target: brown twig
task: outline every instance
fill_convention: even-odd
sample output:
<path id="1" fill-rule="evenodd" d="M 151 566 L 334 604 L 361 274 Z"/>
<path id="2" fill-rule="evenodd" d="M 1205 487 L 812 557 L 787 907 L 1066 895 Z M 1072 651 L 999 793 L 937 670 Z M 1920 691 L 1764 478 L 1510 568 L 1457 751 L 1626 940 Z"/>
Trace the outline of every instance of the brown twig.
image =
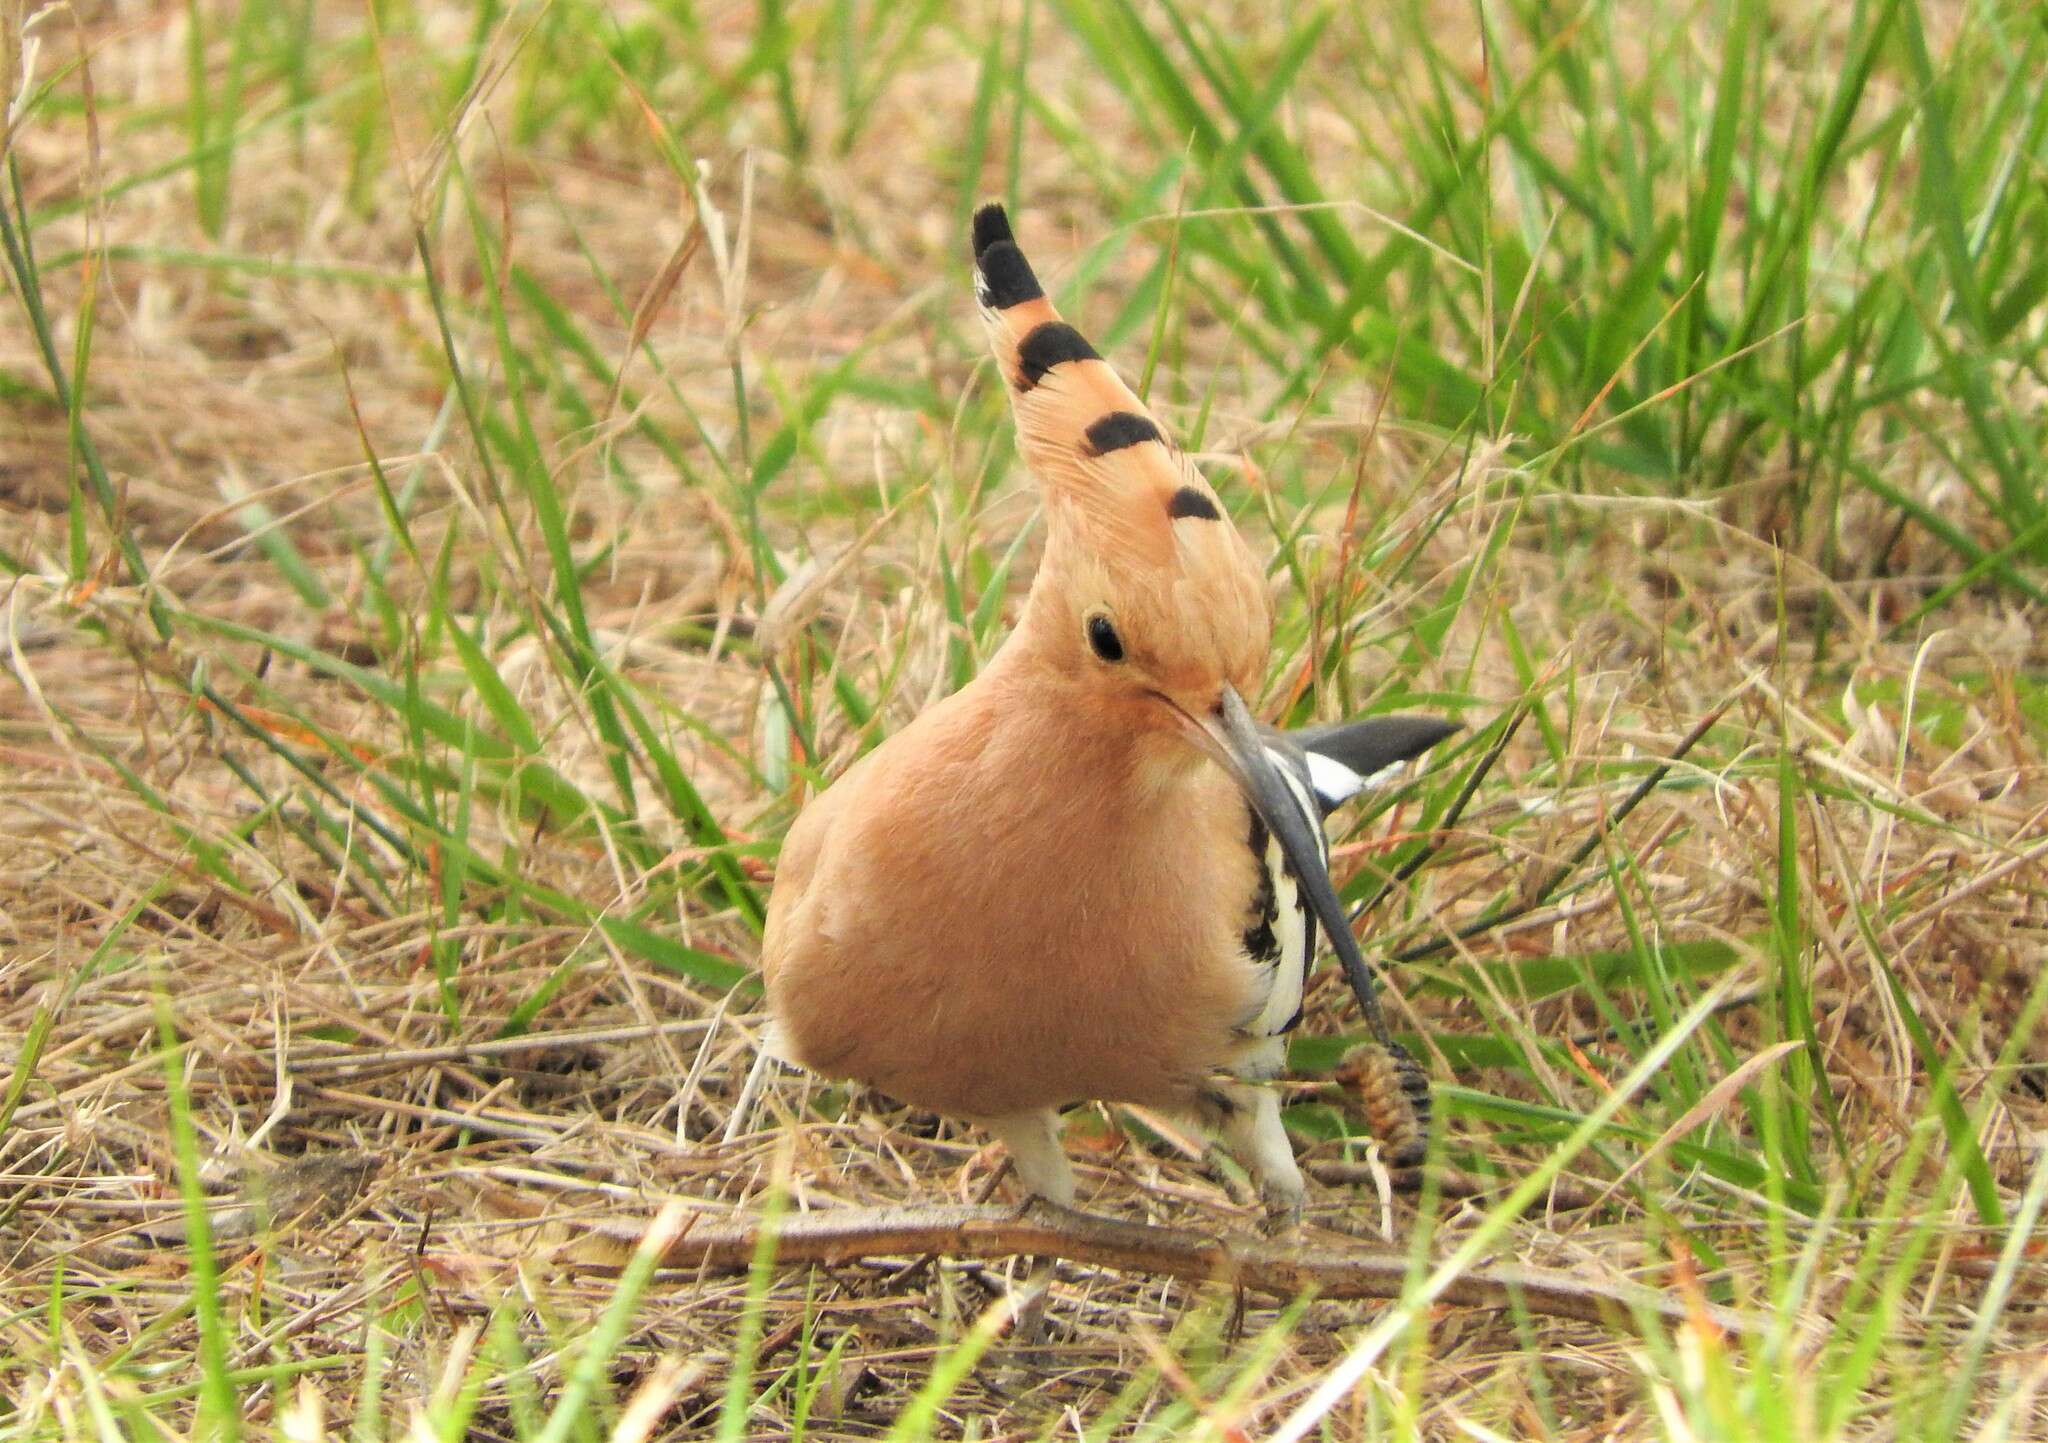
<path id="1" fill-rule="evenodd" d="M 1404 1249 L 1327 1246 L 1219 1235 L 1041 1207 L 1021 1212 L 1009 1207 L 936 1205 L 838 1209 L 779 1219 L 775 1257 L 780 1266 L 835 1265 L 868 1258 L 931 1253 L 986 1261 L 1018 1256 L 1045 1257 L 1196 1282 L 1214 1281 L 1281 1299 L 1311 1291 L 1324 1299 L 1397 1299 L 1409 1285 L 1412 1261 Z M 1758 1323 L 1733 1309 L 1690 1304 L 1677 1295 L 1633 1284 L 1592 1282 L 1562 1271 L 1508 1264 L 1477 1266 L 1454 1281 L 1442 1296 L 1450 1304 L 1489 1309 L 1519 1308 L 1539 1314 L 1632 1328 L 1644 1316 L 1675 1324 L 1697 1316 L 1731 1333 L 1754 1331 Z M 741 1271 L 750 1266 L 761 1240 L 761 1220 L 750 1217 L 699 1225 L 667 1247 L 664 1265 L 688 1270 Z M 592 1231 L 621 1246 L 637 1245 L 643 1228 L 626 1222 L 597 1222 Z"/>

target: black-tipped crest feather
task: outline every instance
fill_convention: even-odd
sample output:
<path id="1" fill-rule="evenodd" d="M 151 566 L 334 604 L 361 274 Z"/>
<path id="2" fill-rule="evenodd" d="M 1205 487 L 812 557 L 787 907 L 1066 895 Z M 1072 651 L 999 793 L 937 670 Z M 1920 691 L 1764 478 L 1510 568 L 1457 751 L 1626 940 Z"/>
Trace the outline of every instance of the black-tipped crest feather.
<path id="1" fill-rule="evenodd" d="M 1038 325 L 1023 338 L 1018 347 L 1019 372 L 1014 382 L 1018 390 L 1029 390 L 1036 386 L 1053 367 L 1067 362 L 1100 359 L 1099 355 L 1084 337 L 1069 324 L 1055 321 Z"/>
<path id="2" fill-rule="evenodd" d="M 977 292 L 982 303 L 998 311 L 1042 297 L 1044 292 L 1029 264 L 1015 244 L 1007 241 L 998 241 L 983 252 L 977 263 Z"/>
<path id="3" fill-rule="evenodd" d="M 1130 411 L 1111 411 L 1088 425 L 1084 434 L 1091 455 L 1100 456 L 1147 442 L 1163 441 L 1163 436 L 1156 424 L 1149 417 Z"/>
<path id="4" fill-rule="evenodd" d="M 988 202 L 979 207 L 973 215 L 971 231 L 973 250 L 977 259 L 992 245 L 1000 241 L 1014 242 L 1015 237 L 1005 209 L 1000 203 Z"/>
<path id="5" fill-rule="evenodd" d="M 1016 243 L 1006 215 L 1000 205 L 989 204 L 975 213 L 972 232 L 976 269 L 976 293 L 982 304 L 997 311 L 1043 297 L 1044 292 L 1029 263 Z"/>

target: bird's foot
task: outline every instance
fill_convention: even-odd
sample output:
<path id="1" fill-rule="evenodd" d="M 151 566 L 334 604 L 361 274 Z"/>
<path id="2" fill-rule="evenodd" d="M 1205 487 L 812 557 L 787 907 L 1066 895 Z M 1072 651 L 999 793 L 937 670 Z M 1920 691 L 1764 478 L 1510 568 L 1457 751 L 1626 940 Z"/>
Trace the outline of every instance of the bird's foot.
<path id="1" fill-rule="evenodd" d="M 1079 1216 L 1079 1210 L 1071 1200 L 1062 1200 L 1027 1191 L 1018 1204 L 1013 1215 L 1019 1221 L 1032 1221 L 1054 1226 Z"/>
<path id="2" fill-rule="evenodd" d="M 1206 1151 L 1203 1160 L 1204 1170 L 1234 1205 L 1247 1208 L 1260 1200 L 1260 1195 L 1247 1181 L 1244 1175 L 1232 1166 L 1226 1151 L 1213 1143 Z"/>
<path id="3" fill-rule="evenodd" d="M 1261 1230 L 1269 1237 L 1292 1235 L 1299 1232 L 1302 1227 L 1306 1193 L 1297 1180 L 1294 1186 L 1272 1181 L 1264 1182 L 1260 1188 L 1260 1197 L 1264 1210 Z"/>
<path id="4" fill-rule="evenodd" d="M 1219 1084 L 1205 1091 L 1200 1100 L 1219 1127 L 1225 1146 L 1248 1168 L 1265 1211 L 1265 1229 L 1269 1234 L 1298 1230 L 1307 1191 L 1281 1117 L 1278 1095 L 1270 1089 L 1240 1084 Z"/>
<path id="5" fill-rule="evenodd" d="M 1071 1209 L 1076 1197 L 1075 1178 L 1059 1142 L 1059 1115 L 1048 1109 L 1008 1116 L 983 1119 L 983 1125 L 1007 1146 L 1016 1182 L 1028 1198 L 1037 1197 Z"/>
<path id="6" fill-rule="evenodd" d="M 989 1357 L 993 1365 L 987 1372 L 987 1384 L 998 1394 L 1011 1398 L 1022 1398 L 1045 1383 L 1046 1371 L 1041 1350 L 1052 1341 L 1048 1306 L 1056 1262 L 1051 1259 L 1033 1259 L 1028 1276 L 1010 1278 L 1007 1297 L 1012 1311 L 1007 1335 L 996 1344 Z"/>

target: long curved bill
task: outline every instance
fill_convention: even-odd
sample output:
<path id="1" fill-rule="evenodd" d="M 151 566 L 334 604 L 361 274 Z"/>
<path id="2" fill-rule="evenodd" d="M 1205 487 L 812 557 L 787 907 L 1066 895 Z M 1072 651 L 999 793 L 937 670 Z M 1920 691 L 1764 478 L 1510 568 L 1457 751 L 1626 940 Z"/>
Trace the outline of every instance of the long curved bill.
<path id="1" fill-rule="evenodd" d="M 1297 882 L 1333 948 L 1376 1040 L 1391 1046 L 1392 1038 L 1380 1008 L 1374 974 L 1362 955 L 1310 828 L 1320 826 L 1320 819 L 1309 816 L 1280 775 L 1241 696 L 1226 683 L 1216 712 L 1201 718 L 1174 707 L 1190 737 L 1233 777 L 1273 838 L 1277 840 Z"/>

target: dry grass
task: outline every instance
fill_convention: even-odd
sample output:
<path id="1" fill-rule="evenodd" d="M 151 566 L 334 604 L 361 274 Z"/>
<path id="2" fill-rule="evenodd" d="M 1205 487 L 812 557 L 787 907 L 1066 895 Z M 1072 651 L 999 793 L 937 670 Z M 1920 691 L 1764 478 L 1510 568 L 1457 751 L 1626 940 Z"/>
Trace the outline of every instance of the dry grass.
<path id="1" fill-rule="evenodd" d="M 529 1437 L 617 1278 L 578 1224 L 650 1216 L 671 1197 L 710 1220 L 752 1210 L 779 1184 L 798 1210 L 980 1197 L 999 1158 L 979 1135 L 876 1099 L 786 1080 L 749 1136 L 718 1141 L 760 1022 L 757 996 L 652 960 L 594 919 L 630 917 L 703 957 L 749 967 L 755 932 L 704 868 L 714 852 L 759 884 L 805 786 L 764 659 L 797 689 L 825 777 L 929 700 L 1001 633 L 959 625 L 942 579 L 1019 594 L 1029 567 L 996 568 L 1029 519 L 961 285 L 959 198 L 1002 180 L 1011 116 L 998 107 L 982 176 L 956 164 L 988 6 L 928 25 L 880 75 L 842 154 L 824 10 L 796 10 L 811 150 L 791 153 L 773 75 L 691 110 L 754 51 L 754 12 L 709 11 L 650 100 L 706 166 L 700 198 L 680 182 L 614 67 L 549 29 L 599 12 L 522 12 L 492 32 L 454 150 L 496 256 L 480 255 L 450 168 L 448 62 L 473 23 L 461 6 L 396 7 L 376 48 L 356 7 L 310 7 L 313 107 L 293 119 L 279 74 L 252 91 L 221 233 L 203 230 L 188 156 L 185 7 L 87 4 L 38 17 L 38 76 L 65 98 L 9 137 L 61 347 L 92 303 L 87 426 L 121 498 L 113 525 L 77 499 L 73 444 L 26 325 L 0 325 L 0 530 L 9 559 L 0 729 L 0 1079 L 49 1031 L 0 1143 L 0 1385 L 24 1438 L 82 1435 L 102 1390 L 125 1427 L 193 1428 L 204 1370 L 160 1026 L 168 1014 L 212 1213 L 228 1367 L 260 1428 L 309 1384 L 346 1428 L 374 1351 L 393 1420 L 486 1357 L 475 1437 Z M 1386 693 L 1455 706 L 1476 731 L 1529 695 L 1542 719 L 1523 728 L 1443 853 L 1379 919 L 1384 951 L 1425 939 L 1535 885 L 1651 758 L 1724 700 L 1730 713 L 1587 879 L 1513 928 L 1399 972 L 1396 1016 L 1426 1039 L 1449 1119 L 1441 1157 L 1510 1185 L 1592 1106 L 1706 978 L 1628 979 L 1658 944 L 1721 944 L 1731 999 L 1670 1084 L 1569 1165 L 1560 1186 L 1598 1207 L 1535 1210 L 1500 1239 L 1497 1255 L 1789 1313 L 1788 1377 L 1833 1355 L 1799 1340 L 1896 1263 L 1902 1298 L 1841 1433 L 1885 1437 L 1890 1403 L 1928 1394 L 1971 1328 L 2004 1236 L 1974 1209 L 1912 1031 L 1925 1024 L 2010 1214 L 2034 1173 L 2043 1047 L 2028 1010 L 2048 936 L 2037 614 L 2009 590 L 1966 589 L 1914 631 L 1891 629 L 1961 564 L 1870 492 L 1851 491 L 1827 537 L 1770 530 L 1789 483 L 1778 454 L 1703 500 L 1538 473 L 1503 428 L 1463 443 L 1378 405 L 1373 376 L 1336 365 L 1308 407 L 1268 411 L 1282 376 L 1246 349 L 1223 290 L 1177 288 L 1154 398 L 1213 458 L 1257 545 L 1287 553 L 1275 590 L 1315 596 L 1272 691 L 1326 716 Z M 1082 1437 L 1084 1429 L 1270 1428 L 1356 1340 L 1369 1308 L 1325 1301 L 1280 1311 L 1208 1289 L 1069 1264 L 1053 1279 L 1041 1342 L 1000 1344 L 939 1407 L 939 1436 Z M 750 1306 L 746 1279 L 657 1274 L 604 1380 L 621 1401 L 668 1355 L 685 1360 L 660 1437 L 716 1430 L 737 1352 L 764 1388 L 743 1433 L 834 1438 L 880 1434 L 1018 1269 L 903 1258 L 775 1276 Z M 1627 1438 L 1671 1430 L 1670 1398 L 1756 1359 L 1706 1334 L 1664 1351 L 1601 1325 L 1445 1308 L 1384 1359 L 1331 1436 Z M 583 797 L 618 797 L 590 688 L 549 639 L 563 612 L 541 521 L 502 457 L 493 481 L 463 419 L 414 243 L 423 218 L 467 379 L 512 428 L 490 298 L 500 277 L 539 472 L 564 501 L 591 631 L 726 834 L 708 841 L 641 761 L 632 824 L 567 817 L 448 738 L 421 738 L 403 681 L 482 733 L 500 728 L 446 636 L 465 627 L 532 725 L 540 758 Z M 1035 110 L 1016 182 L 1033 251 L 1059 277 L 1125 217 L 1079 155 L 1155 153 L 1149 132 L 1051 12 L 1034 20 Z M 1245 1231 L 1255 1209 L 1156 1120 L 1085 1113 L 1069 1129 L 1089 1207 L 1122 1217 Z M 1770 1122 L 1809 1105 L 1775 1069 L 1739 1099 L 1710 1085 L 1785 1032 L 1783 948 L 1796 953 L 1839 1130 L 1810 1115 L 1816 1208 L 1789 1201 Z M 1485 1219 L 1489 1199 L 1381 1199 L 1366 1177 L 1313 1193 L 1312 1228 L 1405 1237 L 1428 1215 L 1438 1256 Z M 2015 1437 L 2042 1432 L 2031 1259 L 1988 1345 L 1982 1409 L 2007 1399 Z M 1356 145 L 1326 101 L 1348 73 L 1338 45 L 1305 78 L 1292 124 L 1336 176 Z M 1078 319 L 1105 331 L 1170 238 L 1142 228 L 1092 273 Z M 1862 459 L 1937 508 L 1956 498 L 1929 439 L 1869 431 Z M 1434 816 L 1478 745 L 1354 839 L 1354 869 Z M 1352 482 L 1398 571 L 1347 591 L 1345 525 Z M 633 308 L 716 205 L 719 245 L 696 248 L 634 355 Z M 161 638 L 121 564 L 114 525 L 132 535 L 178 622 Z M 398 814 L 395 791 L 518 882 L 483 875 Z M 1297 1140 L 1328 1177 L 1361 1154 L 1318 1113 Z M 1516 964 L 1557 959 L 1579 984 L 1518 998 Z M 1332 1039 L 1353 1015 L 1325 974 L 1305 1031 Z M 1302 669 L 1343 613 L 1342 680 Z M 571 334 L 627 377 L 621 399 L 573 353 Z M 396 701 L 337 676 L 336 660 L 399 682 Z M 379 484 L 404 495 L 412 553 L 394 539 Z M 1137 373 L 1154 306 L 1114 350 Z M 205 6 L 218 85 L 230 19 Z M 835 676 L 876 705 L 872 722 L 835 700 Z M 2000 545 L 1986 513 L 1957 501 L 1965 530 Z M 819 389 L 851 357 L 861 385 Z M 547 70 L 580 53 L 587 84 Z"/>

